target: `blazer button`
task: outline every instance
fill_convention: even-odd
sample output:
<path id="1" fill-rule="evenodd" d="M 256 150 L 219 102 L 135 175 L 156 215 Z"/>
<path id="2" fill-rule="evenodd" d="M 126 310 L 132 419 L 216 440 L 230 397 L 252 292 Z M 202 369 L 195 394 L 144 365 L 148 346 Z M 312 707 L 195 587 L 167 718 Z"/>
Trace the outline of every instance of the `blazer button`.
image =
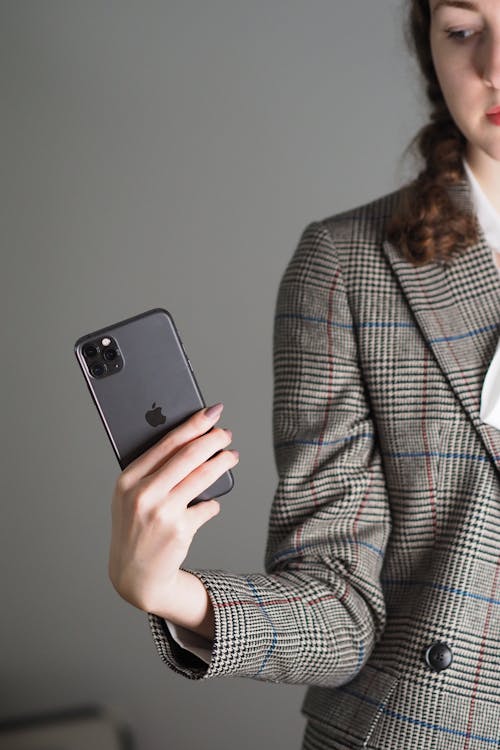
<path id="1" fill-rule="evenodd" d="M 428 647 L 425 652 L 425 661 L 430 668 L 435 671 L 441 671 L 449 667 L 452 662 L 452 652 L 446 643 L 440 642 L 435 642 Z"/>

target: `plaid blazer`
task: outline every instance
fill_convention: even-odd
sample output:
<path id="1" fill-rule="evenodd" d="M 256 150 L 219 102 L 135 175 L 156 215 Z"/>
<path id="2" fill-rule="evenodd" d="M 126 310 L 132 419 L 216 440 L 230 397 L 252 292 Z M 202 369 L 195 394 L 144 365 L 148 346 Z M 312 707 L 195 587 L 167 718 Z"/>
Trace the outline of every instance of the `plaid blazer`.
<path id="1" fill-rule="evenodd" d="M 481 384 L 496 348 L 500 318 L 500 278 L 481 226 L 479 241 L 462 256 L 416 268 L 386 238 L 383 225 L 394 209 L 399 189 L 365 204 L 307 225 L 281 279 L 277 297 L 273 342 L 274 389 L 273 433 L 278 482 L 270 512 L 264 573 L 239 574 L 223 570 L 188 570 L 203 581 L 215 609 L 215 637 L 210 666 L 174 643 L 161 617 L 148 612 L 148 621 L 159 656 L 171 669 L 189 679 L 240 677 L 308 686 L 301 709 L 307 720 L 302 750 L 361 748 L 407 750 L 417 748 L 476 750 L 500 745 L 500 432 L 479 419 Z M 473 205 L 467 179 L 449 189 L 457 205 Z"/>

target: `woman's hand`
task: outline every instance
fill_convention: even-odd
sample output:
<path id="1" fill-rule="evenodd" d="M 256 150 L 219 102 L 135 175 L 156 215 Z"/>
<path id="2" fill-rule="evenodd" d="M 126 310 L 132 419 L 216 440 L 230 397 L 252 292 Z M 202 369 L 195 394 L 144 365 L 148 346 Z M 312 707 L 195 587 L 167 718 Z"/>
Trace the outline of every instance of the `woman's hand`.
<path id="1" fill-rule="evenodd" d="M 194 535 L 203 524 L 219 513 L 220 503 L 214 499 L 199 502 L 188 508 L 189 503 L 240 460 L 237 451 L 223 450 L 232 440 L 231 431 L 220 428 L 209 429 L 219 420 L 223 407 L 220 403 L 218 414 L 208 417 L 205 409 L 200 410 L 168 433 L 157 443 L 128 465 L 117 478 L 112 501 L 112 531 L 108 569 L 109 577 L 115 589 L 123 599 L 142 610 L 151 611 L 164 606 L 169 590 L 173 590 L 180 567 L 187 555 Z M 216 451 L 222 451 L 211 458 Z"/>

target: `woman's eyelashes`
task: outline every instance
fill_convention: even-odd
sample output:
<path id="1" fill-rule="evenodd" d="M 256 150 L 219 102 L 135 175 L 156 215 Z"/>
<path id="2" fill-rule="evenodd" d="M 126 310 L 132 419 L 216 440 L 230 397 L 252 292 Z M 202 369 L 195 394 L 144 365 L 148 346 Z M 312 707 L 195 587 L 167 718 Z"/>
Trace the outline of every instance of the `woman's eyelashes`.
<path id="1" fill-rule="evenodd" d="M 446 30 L 447 37 L 459 42 L 464 42 L 471 38 L 475 34 L 474 30 L 468 29 L 460 29 L 458 30 Z M 470 34 L 470 36 L 460 36 L 463 34 Z"/>

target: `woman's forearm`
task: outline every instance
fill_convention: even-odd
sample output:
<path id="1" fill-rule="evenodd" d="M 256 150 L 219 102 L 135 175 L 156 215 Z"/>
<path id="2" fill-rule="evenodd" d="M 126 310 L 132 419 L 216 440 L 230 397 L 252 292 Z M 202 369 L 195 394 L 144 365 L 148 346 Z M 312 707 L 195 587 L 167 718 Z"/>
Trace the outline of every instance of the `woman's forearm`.
<path id="1" fill-rule="evenodd" d="M 179 570 L 178 576 L 169 596 L 164 608 L 154 613 L 178 625 L 194 631 L 213 642 L 215 632 L 213 607 L 208 593 L 201 580 L 196 576 L 186 571 Z"/>

